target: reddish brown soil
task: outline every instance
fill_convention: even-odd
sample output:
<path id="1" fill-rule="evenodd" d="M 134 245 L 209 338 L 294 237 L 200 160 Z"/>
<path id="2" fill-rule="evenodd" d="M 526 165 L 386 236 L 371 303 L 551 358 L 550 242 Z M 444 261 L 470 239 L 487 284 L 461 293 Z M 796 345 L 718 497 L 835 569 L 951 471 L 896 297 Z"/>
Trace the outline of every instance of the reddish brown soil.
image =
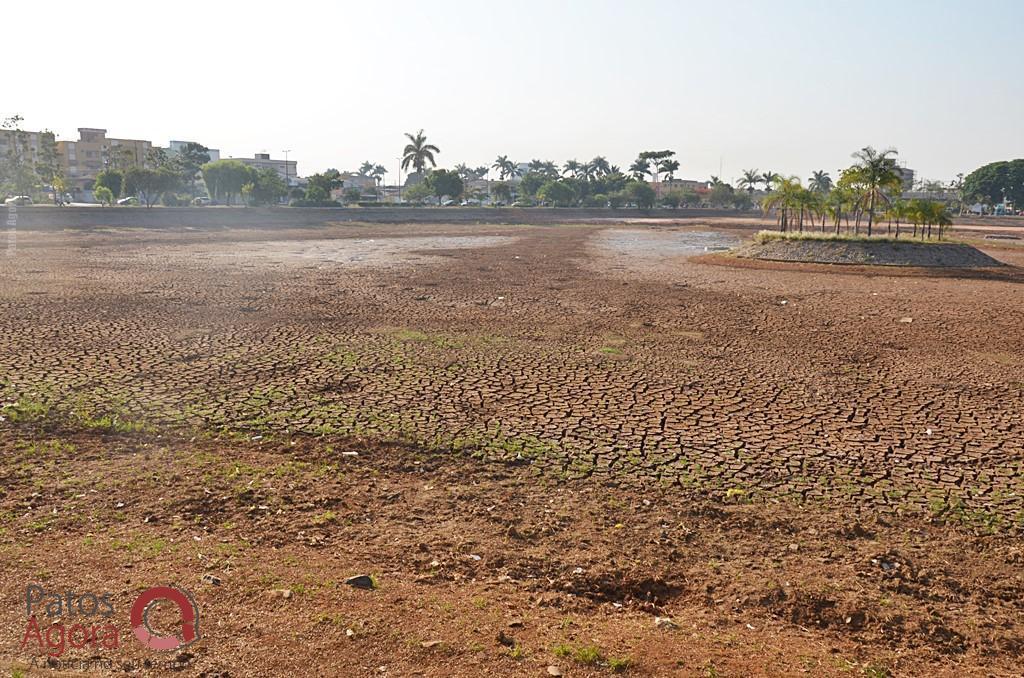
<path id="1" fill-rule="evenodd" d="M 192 590 L 200 609 L 203 637 L 182 656 L 186 673 L 213 675 L 543 675 L 550 664 L 568 675 L 606 675 L 627 659 L 636 675 L 1015 675 L 1021 663 L 1024 359 L 1024 288 L 1016 278 L 774 265 L 752 268 L 675 247 L 686 227 L 632 229 L 629 239 L 651 245 L 613 250 L 617 227 L 374 226 L 304 232 L 19 234 L 17 253 L 0 263 L 0 374 L 4 379 L 0 477 L 3 660 L 25 669 L 32 656 L 22 643 L 25 585 L 112 592 L 126 642 L 116 651 L 69 650 L 63 657 L 166 662 L 169 656 L 141 649 L 127 629 L 127 606 L 142 588 L 172 581 Z M 1010 265 L 1024 264 L 1024 249 L 1007 244 L 985 250 Z M 375 591 L 354 590 L 340 581 L 363 572 L 378 578 Z M 655 627 L 655 617 L 670 617 L 677 628 Z"/>

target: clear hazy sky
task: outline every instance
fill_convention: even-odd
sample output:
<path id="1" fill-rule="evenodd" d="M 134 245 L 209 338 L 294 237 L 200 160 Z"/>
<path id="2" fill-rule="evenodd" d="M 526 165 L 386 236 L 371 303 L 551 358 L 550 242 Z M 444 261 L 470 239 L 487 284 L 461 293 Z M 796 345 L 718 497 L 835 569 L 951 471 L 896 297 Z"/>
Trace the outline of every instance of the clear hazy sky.
<path id="1" fill-rule="evenodd" d="M 704 179 L 720 170 L 730 182 L 748 167 L 807 177 L 812 169 L 836 170 L 850 164 L 850 153 L 864 145 L 898 148 L 901 160 L 927 178 L 946 180 L 990 161 L 1024 156 L 1023 2 L 1019 0 L 758 1 L 606 0 L 406 0 L 337 2 L 63 2 L 5 1 L 0 29 L 4 82 L 0 95 L 0 117 L 20 112 L 28 129 L 51 128 L 62 138 L 76 138 L 77 127 L 104 127 L 113 136 L 148 139 L 163 145 L 170 139 L 194 140 L 221 149 L 223 156 L 290 150 L 303 175 L 329 167 L 352 169 L 365 159 L 386 165 L 394 182 L 404 132 L 424 128 L 430 141 L 441 147 L 440 166 L 490 164 L 499 153 L 518 161 L 588 159 L 599 154 L 624 167 L 643 149 L 673 149 L 682 166 L 676 176 Z"/>

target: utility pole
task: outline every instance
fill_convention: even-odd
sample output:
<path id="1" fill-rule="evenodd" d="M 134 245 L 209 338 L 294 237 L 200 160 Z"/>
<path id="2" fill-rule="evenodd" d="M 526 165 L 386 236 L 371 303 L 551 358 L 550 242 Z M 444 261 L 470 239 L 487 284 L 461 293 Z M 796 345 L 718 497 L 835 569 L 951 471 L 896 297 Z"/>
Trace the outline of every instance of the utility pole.
<path id="1" fill-rule="evenodd" d="M 401 167 L 402 158 L 398 158 L 399 163 L 398 170 L 398 204 L 401 204 L 402 201 L 401 196 L 401 192 L 402 184 L 401 179 L 402 165 Z"/>
<path id="2" fill-rule="evenodd" d="M 288 156 L 292 149 L 287 149 L 282 151 L 285 157 L 285 173 L 286 195 L 285 197 L 286 201 L 290 201 L 290 193 L 291 189 L 290 184 L 290 177 L 288 161 Z"/>

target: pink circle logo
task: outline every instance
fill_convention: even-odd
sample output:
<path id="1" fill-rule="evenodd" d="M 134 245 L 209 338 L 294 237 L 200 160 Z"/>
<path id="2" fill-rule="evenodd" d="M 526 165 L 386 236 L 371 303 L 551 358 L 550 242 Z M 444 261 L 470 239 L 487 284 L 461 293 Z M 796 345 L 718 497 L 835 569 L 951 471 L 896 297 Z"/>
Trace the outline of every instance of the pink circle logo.
<path id="1" fill-rule="evenodd" d="M 169 586 L 147 588 L 133 603 L 130 613 L 130 622 L 133 632 L 141 643 L 150 649 L 168 651 L 186 647 L 199 638 L 199 620 L 198 609 L 190 594 L 178 588 Z M 152 605 L 160 600 L 169 600 L 177 605 L 181 614 L 181 633 L 177 635 L 160 635 L 155 633 L 150 625 L 148 618 Z"/>

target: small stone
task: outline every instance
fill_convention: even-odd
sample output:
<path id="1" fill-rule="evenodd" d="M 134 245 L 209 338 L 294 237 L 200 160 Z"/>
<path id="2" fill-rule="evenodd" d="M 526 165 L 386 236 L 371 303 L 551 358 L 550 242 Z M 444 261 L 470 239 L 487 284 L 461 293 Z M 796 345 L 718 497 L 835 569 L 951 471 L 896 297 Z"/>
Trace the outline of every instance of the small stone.
<path id="1" fill-rule="evenodd" d="M 429 649 L 441 645 L 443 641 L 439 640 L 433 640 L 429 641 L 424 641 L 420 643 L 422 648 Z"/>
<path id="2" fill-rule="evenodd" d="M 511 648 L 515 647 L 516 643 L 512 637 L 506 635 L 503 631 L 499 631 L 496 639 L 498 643 L 504 646 Z"/>
<path id="3" fill-rule="evenodd" d="M 219 586 L 222 580 L 218 577 L 214 575 L 208 573 L 203 575 L 201 579 L 202 583 L 209 584 L 215 586 Z"/>
<path id="4" fill-rule="evenodd" d="M 561 670 L 558 666 L 552 665 L 547 666 L 547 674 L 551 676 L 562 676 L 563 674 Z"/>
<path id="5" fill-rule="evenodd" d="M 788 551 L 795 552 L 799 550 L 799 545 L 795 543 L 791 543 L 788 547 Z"/>
<path id="6" fill-rule="evenodd" d="M 275 598 L 290 599 L 293 595 L 292 591 L 288 589 L 273 589 L 268 592 L 271 598 Z"/>
<path id="7" fill-rule="evenodd" d="M 898 322 L 900 323 L 909 324 L 913 322 L 913 318 L 911 317 L 901 317 Z"/>
<path id="8" fill-rule="evenodd" d="M 356 576 L 350 577 L 344 580 L 345 584 L 358 588 L 366 590 L 372 590 L 376 588 L 375 582 L 371 576 L 367 575 L 358 575 Z"/>
<path id="9" fill-rule="evenodd" d="M 514 619 L 509 621 L 508 626 L 511 628 L 520 628 L 524 627 L 524 623 L 522 619 Z"/>
<path id="10" fill-rule="evenodd" d="M 655 626 L 659 628 L 672 629 L 679 629 L 678 625 L 671 618 L 665 617 L 655 617 Z"/>
<path id="11" fill-rule="evenodd" d="M 346 636 L 349 638 L 354 638 L 356 634 L 355 633 L 353 629 L 349 628 L 347 628 L 345 632 Z"/>

